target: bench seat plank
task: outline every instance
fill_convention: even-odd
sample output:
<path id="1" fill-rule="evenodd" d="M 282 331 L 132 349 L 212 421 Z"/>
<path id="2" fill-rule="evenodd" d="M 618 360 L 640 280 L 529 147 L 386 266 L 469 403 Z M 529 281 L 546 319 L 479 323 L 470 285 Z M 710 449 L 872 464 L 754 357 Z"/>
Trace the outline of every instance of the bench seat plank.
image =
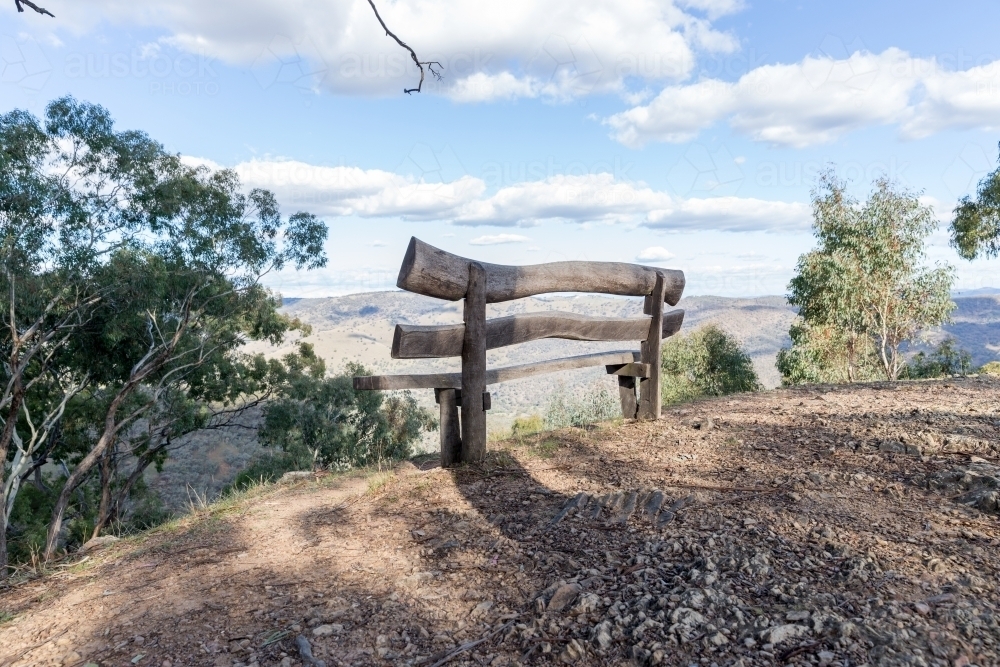
<path id="1" fill-rule="evenodd" d="M 639 353 L 630 351 L 617 351 L 575 356 L 549 361 L 532 363 L 488 370 L 486 372 L 486 385 L 494 384 L 546 373 L 596 366 L 626 365 L 636 361 Z M 353 381 L 355 390 L 392 390 L 434 388 L 442 389 L 449 388 L 461 389 L 461 373 L 422 374 L 370 376 L 355 377 Z"/>

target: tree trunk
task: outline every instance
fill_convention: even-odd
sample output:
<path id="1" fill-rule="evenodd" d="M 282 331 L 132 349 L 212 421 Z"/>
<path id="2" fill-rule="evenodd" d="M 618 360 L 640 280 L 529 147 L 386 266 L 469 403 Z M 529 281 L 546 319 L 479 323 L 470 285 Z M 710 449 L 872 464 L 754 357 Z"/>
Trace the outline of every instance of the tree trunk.
<path id="1" fill-rule="evenodd" d="M 20 376 L 16 376 L 14 383 L 10 406 L 4 428 L 0 436 L 0 490 L 4 485 L 4 475 L 6 462 L 10 444 L 12 440 L 18 414 L 21 408 L 23 397 L 23 387 L 20 380 Z M 8 556 L 6 534 L 7 529 L 6 506 L 7 499 L 4 493 L 0 499 L 0 581 L 6 580 L 8 573 Z M 16 364 L 11 367 L 16 369 Z"/>
<path id="2" fill-rule="evenodd" d="M 854 334 L 850 334 L 848 339 L 847 348 L 848 361 L 847 364 L 847 374 L 849 383 L 854 383 L 856 379 L 856 372 L 857 338 Z"/>
<path id="3" fill-rule="evenodd" d="M 91 539 L 98 537 L 110 518 L 112 499 L 111 485 L 114 477 L 114 468 L 113 463 L 114 447 L 109 447 L 100 460 L 100 470 L 101 498 L 97 517 Z"/>
<path id="4" fill-rule="evenodd" d="M 65 513 L 69 505 L 71 493 L 79 486 L 103 455 L 113 441 L 117 434 L 118 426 L 116 422 L 117 410 L 134 387 L 130 384 L 122 389 L 112 402 L 105 418 L 104 429 L 94 448 L 86 455 L 69 475 L 53 509 L 47 535 L 44 559 L 47 563 L 54 557 L 57 546 L 57 541 Z"/>
<path id="5" fill-rule="evenodd" d="M 109 501 L 105 509 L 102 495 L 102 509 L 98 517 L 95 527 L 94 537 L 98 536 L 100 532 L 112 522 L 122 516 L 122 509 L 132 488 L 142 475 L 144 471 L 152 462 L 157 454 L 169 444 L 169 438 L 158 447 L 148 450 L 141 456 L 137 460 L 134 468 L 119 490 L 112 496 L 109 492 Z"/>

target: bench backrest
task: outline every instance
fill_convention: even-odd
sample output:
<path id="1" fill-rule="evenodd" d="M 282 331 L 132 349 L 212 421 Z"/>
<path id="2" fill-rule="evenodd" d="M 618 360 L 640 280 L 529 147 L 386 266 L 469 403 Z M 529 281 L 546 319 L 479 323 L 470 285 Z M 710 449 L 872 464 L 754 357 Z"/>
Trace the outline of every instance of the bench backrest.
<path id="1" fill-rule="evenodd" d="M 588 366 L 605 365 L 608 372 L 618 376 L 623 415 L 628 418 L 655 419 L 660 416 L 660 347 L 662 339 L 680 330 L 684 311 L 664 312 L 664 304 L 677 305 L 686 283 L 681 271 L 617 262 L 566 261 L 524 266 L 508 266 L 478 262 L 432 247 L 414 237 L 410 242 L 400 270 L 396 286 L 418 294 L 453 301 L 464 299 L 463 324 L 436 326 L 396 325 L 391 357 L 405 359 L 461 356 L 462 373 L 354 377 L 356 390 L 434 388 L 441 412 L 442 465 L 482 460 L 486 452 L 486 411 L 491 405 L 486 385 L 533 375 Z M 527 313 L 486 320 L 486 305 L 552 292 L 587 292 L 644 297 L 644 318 L 602 318 L 555 312 Z M 490 370 L 486 368 L 486 350 L 544 338 L 559 338 L 588 341 L 642 340 L 641 350 L 593 354 Z M 461 406 L 461 423 L 456 417 Z"/>

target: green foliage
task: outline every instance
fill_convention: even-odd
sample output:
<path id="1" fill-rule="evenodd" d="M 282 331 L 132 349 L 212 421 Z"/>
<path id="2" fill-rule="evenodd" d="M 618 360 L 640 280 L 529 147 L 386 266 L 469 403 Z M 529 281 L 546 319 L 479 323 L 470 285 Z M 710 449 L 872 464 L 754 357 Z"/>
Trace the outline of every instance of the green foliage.
<path id="1" fill-rule="evenodd" d="M 311 468 L 312 460 L 297 459 L 295 455 L 289 452 L 279 451 L 277 452 L 267 452 L 256 457 L 227 485 L 222 489 L 222 495 L 224 496 L 243 491 L 262 483 L 273 483 L 280 479 L 283 474 L 287 472 Z"/>
<path id="2" fill-rule="evenodd" d="M 602 383 L 596 383 L 579 399 L 570 398 L 562 387 L 552 394 L 546 408 L 544 422 L 546 427 L 552 429 L 564 428 L 569 426 L 582 427 L 587 425 L 621 418 L 621 410 L 618 396 L 614 394 Z"/>
<path id="3" fill-rule="evenodd" d="M 906 375 L 911 378 L 918 379 L 936 378 L 955 375 L 968 375 L 972 368 L 972 355 L 967 351 L 956 347 L 956 341 L 952 338 L 946 338 L 929 354 L 922 351 L 917 353 L 910 361 L 906 370 Z"/>
<path id="4" fill-rule="evenodd" d="M 878 179 L 867 201 L 863 205 L 848 196 L 845 185 L 831 171 L 823 175 L 812 201 L 817 248 L 801 256 L 790 288 L 789 302 L 799 308 L 799 318 L 792 332 L 793 347 L 778 358 L 786 385 L 804 381 L 854 381 L 871 377 L 877 369 L 885 379 L 895 380 L 906 365 L 899 352 L 901 344 L 913 340 L 921 330 L 944 323 L 955 306 L 949 297 L 954 272 L 951 266 L 924 267 L 926 239 L 938 226 L 931 209 L 921 204 L 917 195 L 898 188 L 885 179 Z"/>
<path id="5" fill-rule="evenodd" d="M 31 563 L 32 556 L 40 554 L 44 549 L 49 518 L 57 498 L 65 482 L 65 475 L 47 475 L 41 484 L 29 483 L 24 485 L 14 502 L 9 525 L 9 554 L 12 563 Z M 141 479 L 129 489 L 128 506 L 124 508 L 119 519 L 110 527 L 116 535 L 132 534 L 161 524 L 170 519 L 170 514 L 165 510 L 159 497 Z M 97 519 L 100 497 L 100 486 L 97 480 L 93 479 L 78 487 L 74 493 L 74 510 L 64 528 L 64 543 L 67 549 L 76 549 L 90 539 Z"/>
<path id="6" fill-rule="evenodd" d="M 954 216 L 951 226 L 951 243 L 961 257 L 971 260 L 981 256 L 996 257 L 1000 252 L 1000 167 L 984 177 L 978 184 L 975 200 L 965 195 L 954 209 Z"/>
<path id="7" fill-rule="evenodd" d="M 760 391 L 761 386 L 751 360 L 735 339 L 714 325 L 707 325 L 690 334 L 675 336 L 668 339 L 663 343 L 661 361 L 661 387 L 662 399 L 665 404 L 680 403 L 704 396 L 719 396 L 742 392 Z"/>
<path id="8" fill-rule="evenodd" d="M 413 443 L 419 439 L 421 431 L 437 429 L 436 421 L 429 411 L 418 406 L 409 391 L 387 395 L 381 392 L 353 390 L 352 376 L 371 374 L 362 366 L 355 363 L 348 364 L 344 373 L 333 377 L 325 377 L 325 363 L 315 353 L 311 345 L 301 344 L 298 352 L 284 357 L 285 375 L 277 390 L 279 397 L 266 405 L 264 424 L 259 433 L 260 442 L 280 449 L 292 456 L 296 466 L 309 467 L 320 465 L 335 468 L 347 468 L 367 465 L 381 461 L 402 459 L 411 455 Z"/>
<path id="9" fill-rule="evenodd" d="M 800 318 L 792 323 L 789 333 L 792 343 L 791 348 L 782 348 L 777 355 L 776 365 L 782 376 L 782 385 L 787 386 L 806 383 L 844 383 L 852 381 L 877 379 L 880 370 L 873 341 L 865 337 L 851 337 L 831 326 L 811 325 Z"/>
<path id="10" fill-rule="evenodd" d="M 983 374 L 1000 376 L 1000 362 L 996 361 L 992 361 L 985 364 L 977 370 L 978 372 Z"/>
<path id="11" fill-rule="evenodd" d="M 516 438 L 522 437 L 543 431 L 545 428 L 545 420 L 539 415 L 534 414 L 529 416 L 515 418 L 511 428 L 511 435 Z"/>
<path id="12" fill-rule="evenodd" d="M 0 115 L 0 293 L 5 294 L 5 325 L 0 333 L 0 426 L 14 422 L 15 432 L 0 428 L 0 468 L 0 482 L 23 475 L 36 461 L 61 460 L 70 465 L 69 478 L 53 510 L 46 555 L 55 549 L 63 514 L 73 521 L 87 515 L 74 493 L 99 467 L 105 491 L 114 485 L 120 493 L 96 524 L 125 519 L 120 514 L 144 467 L 164 462 L 171 440 L 189 431 L 218 424 L 219 407 L 232 413 L 267 392 L 272 365 L 239 352 L 248 339 L 279 341 L 295 323 L 277 313 L 278 297 L 259 284 L 262 276 L 289 266 L 308 269 L 324 265 L 325 224 L 304 211 L 283 219 L 272 192 L 244 188 L 234 171 L 192 167 L 140 131 L 119 131 L 105 108 L 66 97 L 47 105 L 44 121 L 18 110 Z M 20 483 L 1 486 L 0 507 L 13 505 Z M 5 575 L 4 522 L 0 513 L 0 579 Z"/>

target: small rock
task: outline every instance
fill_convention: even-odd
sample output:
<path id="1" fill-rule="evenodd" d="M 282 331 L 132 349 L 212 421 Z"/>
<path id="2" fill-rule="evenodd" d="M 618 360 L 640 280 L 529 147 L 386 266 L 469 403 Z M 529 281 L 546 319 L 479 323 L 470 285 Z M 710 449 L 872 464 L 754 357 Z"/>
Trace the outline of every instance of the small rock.
<path id="1" fill-rule="evenodd" d="M 85 543 L 80 549 L 80 553 L 85 553 L 111 545 L 120 540 L 117 536 L 107 535 L 93 538 Z"/>
<path id="2" fill-rule="evenodd" d="M 471 614 L 474 618 L 485 614 L 493 607 L 493 601 L 485 601 L 478 604 L 474 609 Z"/>
<path id="3" fill-rule="evenodd" d="M 771 644 L 779 644 L 789 640 L 805 636 L 809 633 L 809 629 L 805 626 L 793 624 L 785 624 L 766 629 L 761 634 L 762 639 Z"/>
<path id="4" fill-rule="evenodd" d="M 296 482 L 307 479 L 310 479 L 314 477 L 314 473 L 310 471 L 291 471 L 283 474 L 277 483 L 282 484 L 287 484 Z"/>
<path id="5" fill-rule="evenodd" d="M 576 639 L 571 639 L 563 651 L 560 655 L 560 659 L 564 662 L 570 664 L 576 664 L 585 658 L 586 654 L 586 648 Z"/>
<path id="6" fill-rule="evenodd" d="M 313 635 L 318 637 L 323 636 L 328 636 L 343 631 L 343 624 L 324 624 L 313 628 L 312 633 Z"/>
<path id="7" fill-rule="evenodd" d="M 593 637 L 596 644 L 602 649 L 606 649 L 612 644 L 611 627 L 611 623 L 607 620 L 595 625 L 593 632 Z"/>
<path id="8" fill-rule="evenodd" d="M 923 602 L 918 602 L 913 605 L 916 611 L 922 615 L 927 615 L 931 612 L 930 606 Z"/>
<path id="9" fill-rule="evenodd" d="M 830 664 L 835 658 L 835 653 L 828 651 L 820 651 L 817 655 L 817 657 L 821 666 L 825 666 Z"/>
<path id="10" fill-rule="evenodd" d="M 809 619 L 811 615 L 809 611 L 802 610 L 792 611 L 786 614 L 786 620 L 791 621 L 803 621 Z"/>
<path id="11" fill-rule="evenodd" d="M 582 589 L 580 584 L 565 584 L 559 587 L 554 593 L 547 606 L 547 611 L 557 612 L 561 611 L 571 605 L 576 599 Z"/>
<path id="12" fill-rule="evenodd" d="M 853 623 L 849 621 L 844 621 L 839 624 L 837 631 L 841 638 L 846 638 L 856 634 L 857 626 Z"/>
<path id="13" fill-rule="evenodd" d="M 292 665 L 292 661 L 290 657 L 287 656 L 283 658 L 282 659 L 280 663 L 280 667 L 291 667 Z"/>
<path id="14" fill-rule="evenodd" d="M 573 611 L 575 614 L 590 613 L 595 611 L 599 608 L 601 601 L 600 597 L 593 593 L 588 593 L 581 596 L 580 599 L 574 607 Z"/>
<path id="15" fill-rule="evenodd" d="M 711 636 L 709 640 L 713 645 L 717 646 L 721 646 L 728 643 L 728 639 L 725 635 L 720 632 L 718 632 Z"/>

